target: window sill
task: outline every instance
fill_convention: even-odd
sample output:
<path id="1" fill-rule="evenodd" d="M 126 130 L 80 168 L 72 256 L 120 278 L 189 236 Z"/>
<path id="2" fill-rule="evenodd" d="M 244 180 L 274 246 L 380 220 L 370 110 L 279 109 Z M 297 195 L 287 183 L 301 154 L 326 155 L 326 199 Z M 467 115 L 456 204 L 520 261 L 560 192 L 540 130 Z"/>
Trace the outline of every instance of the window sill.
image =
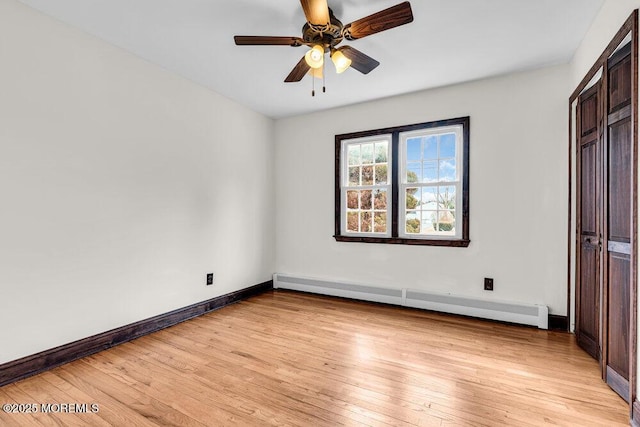
<path id="1" fill-rule="evenodd" d="M 410 239 L 402 238 L 372 237 L 357 237 L 334 235 L 335 241 L 342 242 L 375 243 L 382 244 L 402 244 L 407 245 L 430 246 L 457 247 L 468 247 L 470 243 L 470 240 L 457 239 L 453 240 L 443 239 Z"/>

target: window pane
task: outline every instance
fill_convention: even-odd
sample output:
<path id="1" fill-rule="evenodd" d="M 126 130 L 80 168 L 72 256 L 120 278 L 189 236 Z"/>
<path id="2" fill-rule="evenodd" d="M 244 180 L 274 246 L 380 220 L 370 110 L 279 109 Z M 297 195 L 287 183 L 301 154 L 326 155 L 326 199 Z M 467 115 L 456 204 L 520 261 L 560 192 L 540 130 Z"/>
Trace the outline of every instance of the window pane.
<path id="1" fill-rule="evenodd" d="M 375 162 L 378 163 L 386 163 L 388 160 L 388 144 L 385 140 L 384 142 L 379 142 L 375 144 L 375 157 L 376 155 Z"/>
<path id="2" fill-rule="evenodd" d="M 441 160 L 439 163 L 439 181 L 456 181 L 456 159 L 449 159 L 447 160 Z"/>
<path id="3" fill-rule="evenodd" d="M 452 211 L 440 211 L 438 214 L 438 231 L 443 232 L 451 232 L 451 234 L 455 234 L 455 220 L 454 215 Z"/>
<path id="4" fill-rule="evenodd" d="M 361 192 L 361 207 L 359 207 L 363 210 L 371 210 L 372 208 L 372 191 L 370 190 L 365 190 Z"/>
<path id="5" fill-rule="evenodd" d="M 438 182 L 438 162 L 434 161 L 425 161 L 423 164 L 423 181 L 421 182 L 427 183 Z"/>
<path id="6" fill-rule="evenodd" d="M 421 146 L 422 138 L 412 138 L 407 140 L 407 161 L 417 161 L 421 160 Z"/>
<path id="7" fill-rule="evenodd" d="M 374 215 L 374 232 L 385 233 L 386 233 L 387 229 L 386 214 L 385 212 L 375 212 Z"/>
<path id="8" fill-rule="evenodd" d="M 415 209 L 417 208 L 419 204 L 419 200 L 416 196 L 416 192 L 417 194 L 419 190 L 418 188 L 407 188 L 406 191 L 406 209 Z"/>
<path id="9" fill-rule="evenodd" d="M 453 186 L 440 186 L 439 189 L 438 201 L 439 209 L 446 209 L 455 210 L 456 206 L 456 188 Z"/>
<path id="10" fill-rule="evenodd" d="M 421 162 L 412 162 L 407 164 L 407 170 L 406 183 L 414 183 L 421 182 L 421 175 L 422 177 L 421 168 Z"/>
<path id="11" fill-rule="evenodd" d="M 436 230 L 437 224 L 437 211 L 422 211 L 422 219 L 424 226 L 423 233 L 432 233 Z"/>
<path id="12" fill-rule="evenodd" d="M 374 147 L 372 143 L 368 144 L 362 144 L 361 147 L 361 156 L 362 164 L 372 164 L 373 162 L 373 149 Z"/>
<path id="13" fill-rule="evenodd" d="M 384 190 L 377 190 L 375 191 L 374 202 L 374 209 L 377 210 L 386 210 L 387 208 L 387 192 Z"/>
<path id="14" fill-rule="evenodd" d="M 347 230 L 351 232 L 358 232 L 358 212 L 347 212 Z"/>
<path id="15" fill-rule="evenodd" d="M 372 214 L 369 212 L 361 212 L 361 232 L 371 232 L 372 230 Z"/>
<path id="16" fill-rule="evenodd" d="M 456 136 L 452 133 L 441 135 L 440 140 L 440 149 L 439 158 L 456 158 Z"/>
<path id="17" fill-rule="evenodd" d="M 357 167 L 349 167 L 349 186 L 356 186 L 360 185 L 360 167 L 355 166 Z"/>
<path id="18" fill-rule="evenodd" d="M 422 189 L 422 206 L 421 204 L 422 209 L 436 210 L 438 206 L 437 202 L 438 200 L 438 189 L 435 187 L 427 187 Z"/>
<path id="19" fill-rule="evenodd" d="M 358 191 L 347 191 L 347 208 L 350 209 L 358 209 Z"/>
<path id="20" fill-rule="evenodd" d="M 363 166 L 362 169 L 362 185 L 373 185 L 373 175 L 374 171 L 373 166 Z"/>
<path id="21" fill-rule="evenodd" d="M 348 165 L 359 165 L 360 163 L 360 145 L 354 144 L 350 145 L 348 145 L 347 151 L 348 151 L 347 155 L 348 159 Z"/>
<path id="22" fill-rule="evenodd" d="M 438 143 L 437 136 L 429 136 L 425 138 L 424 151 L 424 159 L 438 159 Z"/>
<path id="23" fill-rule="evenodd" d="M 414 211 L 406 211 L 406 233 L 411 234 L 415 234 L 420 233 L 421 226 L 420 221 L 419 213 Z"/>
<path id="24" fill-rule="evenodd" d="M 381 165 L 376 165 L 375 168 L 375 184 L 387 184 L 387 166 L 388 165 L 385 164 Z"/>

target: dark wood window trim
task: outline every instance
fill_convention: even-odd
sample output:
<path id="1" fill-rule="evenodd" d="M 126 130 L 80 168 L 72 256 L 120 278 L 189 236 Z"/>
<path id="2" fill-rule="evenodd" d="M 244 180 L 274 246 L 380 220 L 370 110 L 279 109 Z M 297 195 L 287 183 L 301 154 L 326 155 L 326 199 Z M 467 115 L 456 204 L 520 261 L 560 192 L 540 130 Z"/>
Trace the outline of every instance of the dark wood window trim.
<path id="1" fill-rule="evenodd" d="M 336 135 L 335 140 L 335 231 L 334 238 L 340 242 L 350 242 L 419 245 L 456 247 L 468 247 L 470 243 L 469 234 L 469 133 L 470 117 L 457 118 L 416 124 Z M 463 221 L 461 238 L 447 239 L 435 239 L 405 238 L 399 237 L 399 174 L 399 141 L 401 133 L 410 131 L 450 126 L 463 125 L 463 137 L 462 146 L 463 150 L 462 181 L 462 202 L 461 213 Z M 392 186 L 391 195 L 392 204 L 391 231 L 391 237 L 348 236 L 342 235 L 341 168 L 342 141 L 366 137 L 376 136 L 377 135 L 392 135 L 391 155 L 392 159 L 391 167 L 392 171 L 391 182 Z"/>

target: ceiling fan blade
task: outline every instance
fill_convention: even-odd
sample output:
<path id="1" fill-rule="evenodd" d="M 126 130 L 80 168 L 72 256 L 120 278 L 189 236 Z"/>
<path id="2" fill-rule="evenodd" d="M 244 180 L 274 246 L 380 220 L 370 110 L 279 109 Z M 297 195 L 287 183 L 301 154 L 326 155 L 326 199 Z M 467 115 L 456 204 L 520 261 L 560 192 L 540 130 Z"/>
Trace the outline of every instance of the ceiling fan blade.
<path id="1" fill-rule="evenodd" d="M 413 22 L 413 15 L 409 0 L 399 4 L 348 24 L 343 27 L 343 36 L 349 40 L 355 40 L 399 26 Z"/>
<path id="2" fill-rule="evenodd" d="M 300 46 L 304 44 L 304 42 L 301 38 L 297 37 L 264 36 L 235 36 L 234 39 L 236 45 L 277 45 Z"/>
<path id="3" fill-rule="evenodd" d="M 292 70 L 285 80 L 285 82 L 289 83 L 294 82 L 299 82 L 307 74 L 311 67 L 307 63 L 304 56 L 303 56 L 296 66 Z"/>
<path id="4" fill-rule="evenodd" d="M 330 21 L 329 10 L 327 0 L 300 0 L 304 13 L 308 22 L 311 24 L 319 26 L 327 25 Z"/>
<path id="5" fill-rule="evenodd" d="M 378 61 L 350 46 L 345 46 L 338 49 L 340 51 L 349 59 L 352 60 L 351 67 L 364 74 L 367 74 L 381 64 Z"/>

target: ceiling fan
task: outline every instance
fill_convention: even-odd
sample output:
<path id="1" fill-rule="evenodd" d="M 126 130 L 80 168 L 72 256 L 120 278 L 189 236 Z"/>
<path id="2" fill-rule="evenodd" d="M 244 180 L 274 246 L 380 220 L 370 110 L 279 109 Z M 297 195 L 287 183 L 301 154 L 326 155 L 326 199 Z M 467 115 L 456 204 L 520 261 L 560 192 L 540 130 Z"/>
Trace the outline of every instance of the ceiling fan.
<path id="1" fill-rule="evenodd" d="M 307 21 L 302 28 L 302 37 L 262 36 L 242 36 L 236 35 L 234 39 L 236 45 L 278 45 L 298 47 L 304 45 L 310 48 L 286 78 L 284 82 L 299 82 L 308 73 L 317 78 L 323 78 L 324 59 L 327 52 L 336 68 L 337 73 L 341 73 L 350 67 L 366 75 L 381 63 L 350 46 L 335 47 L 345 39 L 350 41 L 355 40 L 412 22 L 413 16 L 409 0 L 345 25 L 336 18 L 332 10 L 328 7 L 327 0 L 300 0 Z M 311 95 L 316 95 L 314 90 Z"/>

